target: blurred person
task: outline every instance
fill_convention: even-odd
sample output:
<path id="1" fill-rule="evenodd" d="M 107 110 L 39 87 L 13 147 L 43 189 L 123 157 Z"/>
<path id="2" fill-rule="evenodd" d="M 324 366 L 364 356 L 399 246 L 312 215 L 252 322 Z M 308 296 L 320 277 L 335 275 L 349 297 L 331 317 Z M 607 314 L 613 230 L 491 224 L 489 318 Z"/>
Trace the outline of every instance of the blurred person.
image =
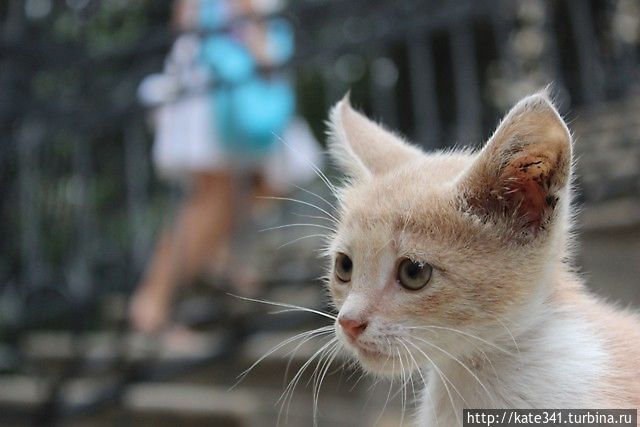
<path id="1" fill-rule="evenodd" d="M 189 190 L 173 225 L 162 233 L 147 269 L 133 297 L 130 308 L 130 316 L 135 329 L 147 332 L 157 331 L 167 323 L 173 294 L 178 284 L 191 282 L 208 267 L 213 259 L 229 268 L 228 252 L 235 225 L 242 216 L 241 205 L 257 208 L 257 196 L 282 195 L 295 183 L 300 184 L 313 178 L 313 170 L 307 163 L 319 164 L 321 160 L 319 148 L 306 122 L 294 116 L 295 101 L 291 85 L 283 73 L 263 70 L 276 69 L 293 55 L 293 36 L 287 22 L 281 19 L 262 20 L 261 17 L 281 7 L 278 0 L 180 0 L 174 3 L 173 26 L 179 34 L 168 56 L 163 74 L 148 77 L 140 86 L 140 96 L 145 103 L 159 105 L 154 111 L 155 137 L 153 157 L 159 172 L 167 178 L 187 181 Z M 251 292 L 255 284 L 251 277 L 237 278 L 235 283 L 241 293 Z M 243 266 L 232 273 L 236 276 L 246 271 Z"/>

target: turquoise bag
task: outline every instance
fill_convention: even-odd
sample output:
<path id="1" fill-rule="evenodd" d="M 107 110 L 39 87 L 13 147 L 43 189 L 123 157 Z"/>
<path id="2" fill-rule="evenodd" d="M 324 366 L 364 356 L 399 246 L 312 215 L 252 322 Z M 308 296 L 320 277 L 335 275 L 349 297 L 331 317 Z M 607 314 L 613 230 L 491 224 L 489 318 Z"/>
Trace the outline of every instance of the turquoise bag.
<path id="1" fill-rule="evenodd" d="M 290 82 L 281 76 L 263 76 L 258 73 L 256 62 L 246 47 L 230 34 L 223 32 L 205 36 L 201 48 L 201 60 L 212 72 L 215 85 L 212 98 L 214 112 L 219 136 L 229 151 L 258 153 L 266 151 L 272 146 L 294 115 L 295 107 L 295 97 Z M 274 19 L 267 23 L 267 36 L 270 56 L 277 65 L 287 61 L 293 53 L 293 35 L 290 25 L 283 19 Z M 203 28 L 213 30 L 222 28 L 224 23 L 221 19 L 225 13 L 220 0 L 207 0 L 201 2 L 201 16 Z"/>

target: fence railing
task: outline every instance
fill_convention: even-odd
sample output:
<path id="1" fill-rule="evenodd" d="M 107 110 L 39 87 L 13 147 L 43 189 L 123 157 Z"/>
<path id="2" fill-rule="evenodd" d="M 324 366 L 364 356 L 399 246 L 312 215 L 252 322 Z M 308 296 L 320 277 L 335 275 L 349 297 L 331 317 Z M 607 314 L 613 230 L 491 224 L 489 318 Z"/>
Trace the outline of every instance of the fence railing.
<path id="1" fill-rule="evenodd" d="M 456 143 L 476 143 L 490 131 L 499 113 L 519 97 L 552 83 L 563 110 L 596 104 L 606 100 L 622 97 L 638 84 L 638 7 L 634 2 L 624 1 L 535 0 L 528 1 L 481 0 L 477 1 L 454 0 L 447 2 L 425 1 L 385 2 L 354 1 L 342 7 L 336 2 L 296 1 L 298 20 L 306 24 L 299 30 L 303 73 L 320 74 L 328 99 L 332 101 L 349 87 L 361 94 L 365 108 L 392 125 L 399 124 L 403 131 L 428 147 L 441 147 Z M 379 59 L 391 59 L 388 68 Z M 314 17 L 327 17 L 326 21 Z"/>

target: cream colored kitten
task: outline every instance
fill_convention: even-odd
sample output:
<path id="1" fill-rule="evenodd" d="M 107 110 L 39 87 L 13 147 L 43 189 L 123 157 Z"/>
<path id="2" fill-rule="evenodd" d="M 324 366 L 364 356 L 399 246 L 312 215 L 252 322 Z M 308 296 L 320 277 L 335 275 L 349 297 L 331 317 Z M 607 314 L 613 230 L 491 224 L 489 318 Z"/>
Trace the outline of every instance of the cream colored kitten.
<path id="1" fill-rule="evenodd" d="M 333 265 L 328 284 L 338 311 L 336 332 L 345 347 L 355 355 L 365 370 L 377 375 L 399 376 L 401 367 L 426 380 L 416 424 L 420 426 L 461 426 L 462 408 L 640 408 L 640 321 L 636 315 L 604 304 L 588 292 L 570 266 L 571 134 L 544 92 L 523 99 L 507 115 L 484 148 L 480 152 L 456 151 L 426 154 L 353 110 L 347 98 L 338 103 L 331 112 L 330 148 L 335 159 L 350 179 L 339 194 L 340 213 L 338 230 L 329 246 Z"/>

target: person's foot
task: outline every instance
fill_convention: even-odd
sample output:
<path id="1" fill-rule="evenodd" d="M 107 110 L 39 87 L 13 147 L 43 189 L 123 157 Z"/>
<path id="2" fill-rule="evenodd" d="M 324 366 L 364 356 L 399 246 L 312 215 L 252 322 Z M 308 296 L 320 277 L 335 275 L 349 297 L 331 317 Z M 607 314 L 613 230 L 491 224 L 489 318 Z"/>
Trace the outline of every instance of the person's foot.
<path id="1" fill-rule="evenodd" d="M 129 309 L 129 316 L 134 329 L 140 332 L 151 333 L 157 332 L 166 325 L 168 319 L 170 299 L 166 292 L 159 290 L 148 284 L 143 284 L 137 290 L 133 296 Z"/>

